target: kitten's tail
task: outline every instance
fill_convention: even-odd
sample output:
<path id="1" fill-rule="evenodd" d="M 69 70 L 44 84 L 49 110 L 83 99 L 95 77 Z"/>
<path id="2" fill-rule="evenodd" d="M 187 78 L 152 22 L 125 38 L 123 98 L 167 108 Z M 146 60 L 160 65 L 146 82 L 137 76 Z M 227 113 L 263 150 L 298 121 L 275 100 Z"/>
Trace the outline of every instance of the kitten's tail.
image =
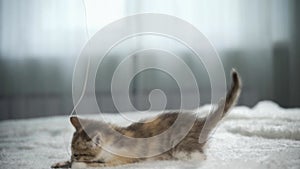
<path id="1" fill-rule="evenodd" d="M 200 142 L 206 142 L 209 135 L 216 126 L 221 119 L 229 112 L 230 108 L 232 108 L 236 103 L 239 97 L 241 90 L 241 86 L 242 86 L 240 77 L 235 69 L 232 69 L 231 75 L 232 79 L 232 83 L 231 87 L 226 96 L 226 100 L 222 99 L 218 104 L 217 108 L 214 109 L 205 119 L 205 123 L 201 131 L 199 139 Z"/>
<path id="2" fill-rule="evenodd" d="M 223 109 L 222 117 L 224 117 L 227 113 L 231 107 L 232 107 L 236 104 L 241 92 L 241 88 L 242 84 L 241 85 L 241 80 L 236 70 L 234 69 L 233 68 L 231 74 L 232 78 L 232 82 L 231 87 L 226 96 L 226 100 L 224 106 L 224 111 Z"/>

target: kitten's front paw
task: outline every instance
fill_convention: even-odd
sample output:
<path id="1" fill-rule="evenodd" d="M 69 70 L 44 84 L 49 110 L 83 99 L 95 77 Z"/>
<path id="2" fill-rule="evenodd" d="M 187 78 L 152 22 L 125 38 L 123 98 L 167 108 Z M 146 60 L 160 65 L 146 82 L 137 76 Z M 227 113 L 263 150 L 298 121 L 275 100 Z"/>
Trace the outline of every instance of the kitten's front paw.
<path id="1" fill-rule="evenodd" d="M 71 168 L 71 162 L 69 161 L 65 161 L 63 162 L 59 162 L 52 165 L 51 164 L 51 168 Z"/>

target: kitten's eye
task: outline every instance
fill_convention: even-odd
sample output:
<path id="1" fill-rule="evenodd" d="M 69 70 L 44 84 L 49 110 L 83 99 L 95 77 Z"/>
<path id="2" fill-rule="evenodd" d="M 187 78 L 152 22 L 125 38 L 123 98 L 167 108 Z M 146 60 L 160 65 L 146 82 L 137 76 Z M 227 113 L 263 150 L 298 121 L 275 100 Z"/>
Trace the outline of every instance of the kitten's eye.
<path id="1" fill-rule="evenodd" d="M 88 154 L 83 154 L 75 153 L 72 155 L 76 158 L 82 156 L 92 156 Z"/>

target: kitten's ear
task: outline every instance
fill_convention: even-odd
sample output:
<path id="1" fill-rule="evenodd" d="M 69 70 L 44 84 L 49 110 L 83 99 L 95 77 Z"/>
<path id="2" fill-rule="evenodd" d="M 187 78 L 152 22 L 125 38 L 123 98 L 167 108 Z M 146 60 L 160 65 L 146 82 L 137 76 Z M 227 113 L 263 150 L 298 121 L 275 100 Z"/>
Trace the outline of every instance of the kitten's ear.
<path id="1" fill-rule="evenodd" d="M 78 130 L 82 128 L 82 126 L 80 122 L 81 121 L 83 120 L 81 120 L 76 116 L 71 116 L 70 119 L 71 124 L 75 127 L 76 130 Z"/>
<path id="2" fill-rule="evenodd" d="M 100 137 L 102 137 L 98 134 L 92 138 L 92 142 L 91 147 L 95 147 L 101 145 L 101 141 Z"/>

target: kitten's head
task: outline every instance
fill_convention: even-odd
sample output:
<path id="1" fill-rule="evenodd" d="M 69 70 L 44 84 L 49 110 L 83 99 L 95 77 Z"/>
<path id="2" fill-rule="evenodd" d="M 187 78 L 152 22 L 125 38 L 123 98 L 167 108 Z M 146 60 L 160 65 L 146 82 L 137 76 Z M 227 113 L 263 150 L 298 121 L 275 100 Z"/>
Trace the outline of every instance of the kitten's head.
<path id="1" fill-rule="evenodd" d="M 74 117 L 70 117 L 70 120 L 72 124 L 76 130 L 73 135 L 71 147 L 72 154 L 71 159 L 72 162 L 87 162 L 85 163 L 93 162 L 97 162 L 101 163 L 105 160 L 104 158 L 99 156 L 104 150 L 103 150 L 101 145 L 103 145 L 103 138 L 101 138 L 102 135 L 100 131 L 104 124 L 98 121 L 97 121 L 82 119 L 72 116 Z"/>

